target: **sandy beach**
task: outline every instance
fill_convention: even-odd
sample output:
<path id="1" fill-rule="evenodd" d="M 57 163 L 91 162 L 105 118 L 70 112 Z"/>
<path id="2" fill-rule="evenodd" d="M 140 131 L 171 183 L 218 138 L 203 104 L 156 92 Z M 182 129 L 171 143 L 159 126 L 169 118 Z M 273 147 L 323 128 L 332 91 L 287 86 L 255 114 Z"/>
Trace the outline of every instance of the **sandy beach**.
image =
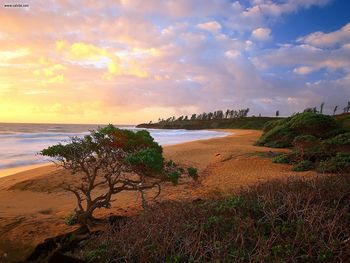
<path id="1" fill-rule="evenodd" d="M 257 154 L 272 151 L 270 148 L 253 146 L 255 142 L 259 137 L 262 131 L 246 130 L 225 130 L 233 133 L 226 137 L 195 141 L 171 146 L 164 147 L 164 153 L 165 157 L 185 166 L 191 165 L 199 168 L 199 182 L 195 183 L 188 179 L 183 179 L 179 186 L 175 187 L 168 183 L 164 183 L 161 194 L 157 201 L 168 200 L 189 200 L 199 198 L 204 198 L 213 192 L 231 193 L 247 186 L 275 178 L 286 178 L 290 176 L 313 176 L 315 172 L 294 173 L 290 165 L 273 164 L 270 159 Z M 75 198 L 69 193 L 65 192 L 61 189 L 62 184 L 76 180 L 68 173 L 52 165 L 46 165 L 1 178 L 0 180 L 0 254 L 6 253 L 13 259 L 19 259 L 26 254 L 37 244 L 48 238 L 65 232 L 75 228 L 65 225 L 64 219 L 75 208 Z M 99 217 L 108 216 L 109 214 L 132 215 L 141 209 L 137 194 L 128 192 L 117 195 L 111 209 L 98 211 L 95 216 Z M 273 148 L 273 152 L 285 152 L 285 149 L 279 150 Z"/>

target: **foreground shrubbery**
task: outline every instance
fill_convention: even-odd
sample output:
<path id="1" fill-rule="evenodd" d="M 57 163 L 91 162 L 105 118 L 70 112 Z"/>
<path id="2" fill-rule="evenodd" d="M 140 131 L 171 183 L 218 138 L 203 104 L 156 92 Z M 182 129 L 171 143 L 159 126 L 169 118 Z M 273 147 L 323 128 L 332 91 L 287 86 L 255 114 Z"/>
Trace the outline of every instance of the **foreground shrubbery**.
<path id="1" fill-rule="evenodd" d="M 340 176 L 324 177 L 306 181 L 299 179 L 291 179 L 287 182 L 275 181 L 256 186 L 228 198 L 217 198 L 212 200 L 187 203 L 168 202 L 156 206 L 129 220 L 121 227 L 114 227 L 96 240 L 92 240 L 84 249 L 84 256 L 89 255 L 103 246 L 105 251 L 99 255 L 100 262 L 252 262 L 344 262 L 350 257 L 350 218 L 349 214 L 350 194 L 350 176 Z M 99 260 L 95 257 L 94 262 Z"/>
<path id="2" fill-rule="evenodd" d="M 274 158 L 272 162 L 279 163 L 284 163 L 293 164 L 293 171 L 307 171 L 315 168 L 320 172 L 346 172 L 350 171 L 350 166 L 348 162 L 350 159 L 350 133 L 342 123 L 338 121 L 333 117 L 310 112 L 303 112 L 295 115 L 291 117 L 273 122 L 267 123 L 264 129 L 264 133 L 258 141 L 258 145 L 281 148 L 293 146 L 292 152 L 288 154 L 283 154 Z"/>

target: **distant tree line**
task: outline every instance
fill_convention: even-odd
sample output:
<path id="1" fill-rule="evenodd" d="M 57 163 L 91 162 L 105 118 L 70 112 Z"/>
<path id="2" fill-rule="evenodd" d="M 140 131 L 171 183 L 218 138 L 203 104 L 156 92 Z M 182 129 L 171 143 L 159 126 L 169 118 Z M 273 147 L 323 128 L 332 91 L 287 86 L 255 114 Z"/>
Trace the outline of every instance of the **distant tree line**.
<path id="1" fill-rule="evenodd" d="M 249 110 L 249 108 L 245 108 L 247 109 L 233 110 L 228 109 L 224 112 L 223 110 L 219 110 L 212 112 L 204 112 L 200 114 L 184 115 L 186 116 L 183 115 L 177 118 L 174 116 L 170 117 L 166 119 L 160 118 L 158 120 L 159 123 L 167 123 L 181 121 L 185 121 L 192 120 L 190 121 L 197 120 L 214 120 L 227 119 L 240 118 L 247 117 Z"/>
<path id="2" fill-rule="evenodd" d="M 322 102 L 320 106 L 319 111 L 317 107 L 309 108 L 304 109 L 304 112 L 310 112 L 323 114 L 323 107 L 324 109 L 325 102 Z M 343 109 L 343 113 L 349 113 L 350 111 L 350 102 L 349 100 L 347 104 Z M 333 115 L 335 115 L 338 109 L 338 105 L 336 105 L 333 110 Z"/>

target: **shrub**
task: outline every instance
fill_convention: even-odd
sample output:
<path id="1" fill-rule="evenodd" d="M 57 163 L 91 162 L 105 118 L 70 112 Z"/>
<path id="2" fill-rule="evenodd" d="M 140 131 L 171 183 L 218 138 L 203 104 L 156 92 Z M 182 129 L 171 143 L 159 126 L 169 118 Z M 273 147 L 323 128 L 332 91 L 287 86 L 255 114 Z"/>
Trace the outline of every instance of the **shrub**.
<path id="1" fill-rule="evenodd" d="M 169 172 L 168 177 L 173 184 L 173 185 L 177 185 L 180 177 L 180 173 L 178 171 L 174 171 L 170 173 Z"/>
<path id="2" fill-rule="evenodd" d="M 293 170 L 294 171 L 298 171 L 296 172 L 303 171 L 307 171 L 312 169 L 313 167 L 313 163 L 311 161 L 307 160 L 304 160 L 294 165 Z"/>
<path id="3" fill-rule="evenodd" d="M 328 144 L 333 146 L 346 145 L 350 145 L 350 132 L 348 132 L 346 133 L 340 134 L 336 136 L 325 141 Z"/>
<path id="4" fill-rule="evenodd" d="M 264 145 L 269 147 L 278 148 L 283 148 L 291 146 L 291 143 L 293 139 L 296 135 L 289 127 L 282 125 L 278 125 L 261 136 L 257 143 L 259 145 Z"/>
<path id="5" fill-rule="evenodd" d="M 329 173 L 348 172 L 350 171 L 350 155 L 348 154 L 341 154 L 339 153 L 335 156 L 320 162 L 317 168 L 317 171 L 322 172 Z"/>
<path id="6" fill-rule="evenodd" d="M 162 148 L 159 144 L 155 142 L 149 132 L 145 131 L 139 131 L 135 133 L 131 131 L 119 129 L 111 125 L 105 127 L 90 131 L 90 134 L 83 137 L 84 138 L 73 137 L 65 144 L 60 143 L 49 147 L 41 151 L 41 154 L 55 159 L 63 168 L 69 170 L 72 175 L 79 173 L 81 176 L 81 183 L 77 184 L 65 184 L 64 189 L 73 193 L 77 200 L 78 205 L 75 211 L 78 222 L 84 225 L 90 223 L 94 220 L 93 213 L 96 208 L 110 208 L 112 196 L 122 191 L 144 191 L 148 189 L 156 188 L 160 190 L 160 180 L 155 180 L 155 175 L 162 178 L 163 165 Z M 104 189 L 104 192 L 97 194 L 96 187 Z M 145 180 L 150 176 L 154 177 L 150 182 Z"/>
<path id="7" fill-rule="evenodd" d="M 188 167 L 187 169 L 187 173 L 188 171 L 189 176 L 195 180 L 199 179 L 198 178 L 198 172 L 197 168 L 190 166 L 192 167 Z"/>
<path id="8" fill-rule="evenodd" d="M 282 163 L 287 164 L 291 162 L 290 155 L 288 154 L 281 154 L 277 156 L 272 159 L 272 162 L 275 163 Z"/>
<path id="9" fill-rule="evenodd" d="M 65 224 L 67 225 L 72 226 L 78 223 L 76 214 L 74 213 L 72 213 L 66 217 L 65 220 Z"/>
<path id="10" fill-rule="evenodd" d="M 87 252 L 85 258 L 88 262 L 95 262 L 100 259 L 106 254 L 107 250 L 107 246 L 105 245 L 100 245 L 98 248 Z"/>
<path id="11" fill-rule="evenodd" d="M 303 160 L 306 153 L 308 156 L 308 158 L 310 158 L 315 155 L 318 151 L 317 145 L 318 146 L 319 145 L 319 141 L 315 136 L 311 135 L 302 135 L 295 137 L 292 144 L 293 144 L 297 153 L 301 158 Z"/>
<path id="12" fill-rule="evenodd" d="M 340 126 L 334 118 L 334 117 L 326 115 L 308 112 L 295 115 L 289 122 L 290 128 L 294 129 L 298 134 L 307 135 L 312 135 L 318 138 L 324 138 L 332 131 L 336 129 L 340 128 Z"/>
<path id="13" fill-rule="evenodd" d="M 322 142 L 322 145 L 325 149 L 330 155 L 334 155 L 337 153 L 342 153 L 347 154 L 345 153 L 350 153 L 350 132 L 348 132 L 346 133 L 340 134 L 331 138 L 328 139 Z"/>
<path id="14" fill-rule="evenodd" d="M 276 121 L 273 123 L 268 123 L 261 138 L 257 141 L 257 145 L 282 148 L 291 146 L 294 138 L 300 135 L 311 135 L 317 138 L 327 138 L 331 133 L 340 128 L 339 124 L 337 122 L 333 117 L 315 113 L 309 112 L 304 112 L 285 119 Z"/>
<path id="15" fill-rule="evenodd" d="M 204 262 L 319 262 L 323 260 L 327 262 L 347 262 L 350 255 L 348 239 L 350 235 L 348 210 L 350 201 L 350 177 L 343 175 L 338 176 L 325 176 L 306 180 L 299 178 L 280 181 L 273 181 L 254 186 L 226 198 L 220 198 L 191 202 L 169 202 L 161 203 L 128 220 L 124 227 L 111 229 L 91 243 L 97 247 L 99 243 L 107 244 L 107 253 L 96 262 L 161 262 Z M 88 246 L 88 250 L 94 249 Z"/>

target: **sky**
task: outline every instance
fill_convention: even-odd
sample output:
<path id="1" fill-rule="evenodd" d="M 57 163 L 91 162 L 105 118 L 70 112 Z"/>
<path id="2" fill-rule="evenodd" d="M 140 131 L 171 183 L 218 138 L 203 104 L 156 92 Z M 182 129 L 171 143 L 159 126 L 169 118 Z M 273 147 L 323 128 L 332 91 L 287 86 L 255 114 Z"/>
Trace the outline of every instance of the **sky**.
<path id="1" fill-rule="evenodd" d="M 337 104 L 340 112 L 350 99 L 350 0 L 140 0 L 84 0 L 6 1 L 0 0 L 0 122 L 71 123 L 98 123 L 135 124 L 163 118 L 218 110 L 250 108 L 250 114 L 273 116 L 278 109 L 283 117 L 325 102 L 324 112 L 330 114 Z M 9 7 L 4 4 L 26 4 L 26 7 Z"/>

